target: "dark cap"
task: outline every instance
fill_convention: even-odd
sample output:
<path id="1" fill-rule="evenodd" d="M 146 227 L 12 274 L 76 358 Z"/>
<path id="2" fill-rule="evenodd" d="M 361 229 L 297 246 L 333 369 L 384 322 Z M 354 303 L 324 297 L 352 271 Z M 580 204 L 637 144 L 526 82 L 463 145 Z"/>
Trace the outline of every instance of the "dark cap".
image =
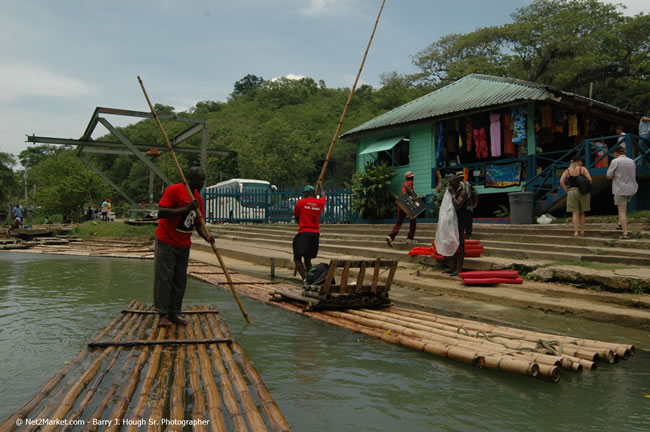
<path id="1" fill-rule="evenodd" d="M 315 191 L 315 188 L 313 186 L 309 185 L 308 185 L 304 187 L 303 192 L 304 193 L 312 191 Z"/>
<path id="2" fill-rule="evenodd" d="M 610 151 L 613 153 L 618 153 L 622 154 L 625 153 L 625 152 L 621 146 L 616 146 Z"/>

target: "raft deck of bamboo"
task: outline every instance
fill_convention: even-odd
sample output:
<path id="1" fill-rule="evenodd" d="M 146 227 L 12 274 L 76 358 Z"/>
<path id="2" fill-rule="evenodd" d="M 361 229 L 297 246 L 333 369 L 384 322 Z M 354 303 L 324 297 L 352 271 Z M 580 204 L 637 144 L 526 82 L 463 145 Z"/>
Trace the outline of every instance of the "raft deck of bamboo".
<path id="1" fill-rule="evenodd" d="M 47 382 L 31 400 L 0 425 L 0 432 L 11 431 L 23 424 L 22 430 L 115 430 L 136 431 L 145 426 L 150 431 L 162 430 L 179 431 L 191 426 L 193 430 L 280 431 L 289 430 L 288 424 L 256 371 L 230 332 L 214 306 L 194 306 L 183 310 L 187 326 L 157 327 L 159 315 L 143 304 L 133 301 L 83 350 L 60 372 Z"/>
<path id="2" fill-rule="evenodd" d="M 293 301 L 285 296 L 273 295 L 278 290 L 300 290 L 296 286 L 286 283 L 270 285 L 266 280 L 246 275 L 239 274 L 232 277 L 238 284 L 236 288 L 240 294 L 295 312 L 314 319 L 361 333 L 371 337 L 450 359 L 472 364 L 480 368 L 493 369 L 540 378 L 556 383 L 561 380 L 561 370 L 579 372 L 584 369 L 593 371 L 599 363 L 612 364 L 620 360 L 627 360 L 636 352 L 633 345 L 612 343 L 495 325 L 394 306 L 382 310 L 366 309 L 350 309 L 338 311 L 309 311 L 304 309 L 304 303 Z M 191 275 L 212 284 L 228 289 L 225 278 L 216 267 L 202 263 L 192 263 L 188 270 Z"/>

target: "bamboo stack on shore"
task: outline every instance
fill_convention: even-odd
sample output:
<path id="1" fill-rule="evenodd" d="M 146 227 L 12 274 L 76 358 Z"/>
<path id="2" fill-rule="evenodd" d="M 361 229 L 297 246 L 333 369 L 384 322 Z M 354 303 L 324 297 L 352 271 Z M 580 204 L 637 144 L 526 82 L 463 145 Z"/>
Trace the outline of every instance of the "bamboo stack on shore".
<path id="1" fill-rule="evenodd" d="M 195 430 L 280 431 L 290 430 L 288 424 L 257 373 L 231 335 L 215 307 L 195 306 L 183 312 L 188 319 L 188 326 L 158 327 L 158 313 L 134 300 L 65 368 L 48 382 L 31 400 L 0 425 L 0 432 L 12 431 L 24 423 L 23 430 L 72 430 L 83 424 L 83 430 L 134 431 L 146 426 L 148 430 L 180 430 L 189 425 Z M 186 395 L 191 395 L 189 404 Z"/>
<path id="2" fill-rule="evenodd" d="M 401 345 L 438 356 L 471 364 L 484 368 L 542 378 L 556 383 L 561 380 L 561 370 L 577 372 L 595 369 L 599 363 L 611 364 L 621 359 L 626 360 L 636 352 L 634 346 L 627 344 L 618 344 L 506 327 L 446 316 L 400 307 L 394 307 L 378 310 L 370 309 L 312 312 L 305 312 L 304 304 L 272 296 L 277 288 L 298 289 L 290 284 L 269 285 L 267 280 L 240 274 L 233 277 L 234 281 L 239 282 L 238 290 L 242 294 L 318 320 L 364 334 L 386 342 Z M 210 272 L 207 264 L 192 264 L 189 270 L 190 274 L 207 282 L 227 288 L 219 273 Z"/>

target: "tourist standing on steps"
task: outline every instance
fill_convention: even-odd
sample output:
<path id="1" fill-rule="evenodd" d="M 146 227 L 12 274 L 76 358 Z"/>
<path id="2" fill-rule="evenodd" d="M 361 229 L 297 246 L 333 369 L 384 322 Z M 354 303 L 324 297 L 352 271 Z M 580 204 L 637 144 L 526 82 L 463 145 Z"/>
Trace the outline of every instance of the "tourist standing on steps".
<path id="1" fill-rule="evenodd" d="M 612 152 L 616 158 L 611 162 L 607 172 L 607 178 L 612 180 L 612 191 L 614 198 L 614 202 L 618 209 L 618 220 L 623 232 L 621 238 L 625 239 L 629 238 L 626 213 L 628 204 L 637 192 L 638 186 L 636 179 L 636 165 L 632 159 L 628 158 L 625 154 L 625 150 L 618 145 Z"/>
<path id="2" fill-rule="evenodd" d="M 397 221 L 389 235 L 385 239 L 389 247 L 391 247 L 394 240 L 398 234 L 406 216 L 405 212 L 397 205 Z M 414 175 L 411 171 L 405 172 L 405 181 L 401 188 L 401 195 L 408 194 L 417 200 L 417 195 L 415 194 L 413 185 L 414 179 Z M 416 231 L 416 218 L 410 218 L 410 224 L 406 242 L 408 244 L 415 244 L 414 236 Z"/>
<path id="3" fill-rule="evenodd" d="M 572 159 L 570 166 L 563 173 L 560 180 L 560 184 L 567 194 L 566 211 L 572 213 L 572 221 L 574 229 L 574 237 L 584 237 L 585 233 L 585 212 L 590 210 L 590 193 L 582 194 L 578 187 L 578 177 L 583 174 L 592 184 L 592 179 L 588 170 L 584 166 L 584 162 L 581 156 L 577 156 Z"/>
<path id="4" fill-rule="evenodd" d="M 317 186 L 322 195 L 319 199 L 316 195 L 315 187 L 309 185 L 303 189 L 303 198 L 297 202 L 293 214 L 299 226 L 298 233 L 293 240 L 293 256 L 296 269 L 300 274 L 304 281 L 310 268 L 312 267 L 311 260 L 317 257 L 319 246 L 319 238 L 320 234 L 319 223 L 320 217 L 325 207 L 326 201 L 326 196 L 321 181 L 317 181 Z"/>
<path id="5" fill-rule="evenodd" d="M 186 321 L 178 316 L 181 312 L 183 299 L 187 283 L 187 269 L 189 258 L 192 234 L 195 227 L 200 236 L 212 245 L 215 240 L 200 221 L 197 212 L 204 218 L 203 200 L 199 192 L 205 183 L 205 174 L 201 168 L 196 166 L 189 169 L 186 177 L 193 196 L 189 197 L 185 183 L 174 184 L 166 188 L 160 201 L 158 213 L 159 220 L 156 236 L 154 272 L 154 303 L 156 311 L 160 314 L 159 327 L 169 326 L 173 323 L 180 325 L 185 325 Z"/>
<path id="6" fill-rule="evenodd" d="M 451 267 L 443 272 L 455 276 L 463 271 L 465 246 L 465 227 L 469 219 L 473 218 L 473 213 L 468 209 L 472 204 L 468 189 L 462 185 L 462 176 L 454 175 L 449 178 L 448 192 L 452 195 L 452 202 L 456 212 L 458 226 L 459 244 L 458 251 L 451 257 Z"/>

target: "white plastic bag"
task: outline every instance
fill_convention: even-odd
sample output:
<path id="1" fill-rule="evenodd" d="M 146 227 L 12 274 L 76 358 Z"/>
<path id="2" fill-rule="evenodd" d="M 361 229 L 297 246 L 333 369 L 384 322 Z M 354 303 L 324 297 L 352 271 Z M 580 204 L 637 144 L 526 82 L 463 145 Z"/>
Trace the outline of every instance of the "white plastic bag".
<path id="1" fill-rule="evenodd" d="M 457 251 L 459 244 L 459 238 L 457 217 L 450 192 L 447 190 L 443 198 L 440 208 L 434 244 L 436 249 L 437 253 L 443 256 L 453 256 Z"/>

